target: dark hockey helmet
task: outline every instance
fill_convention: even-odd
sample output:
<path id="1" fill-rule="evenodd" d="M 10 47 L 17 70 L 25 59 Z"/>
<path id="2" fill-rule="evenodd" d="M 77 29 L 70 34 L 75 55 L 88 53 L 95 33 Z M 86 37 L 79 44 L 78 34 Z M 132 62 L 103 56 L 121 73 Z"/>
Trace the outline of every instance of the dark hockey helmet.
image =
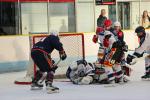
<path id="1" fill-rule="evenodd" d="M 135 29 L 135 33 L 141 33 L 139 32 L 145 33 L 145 28 L 143 26 L 139 26 Z"/>

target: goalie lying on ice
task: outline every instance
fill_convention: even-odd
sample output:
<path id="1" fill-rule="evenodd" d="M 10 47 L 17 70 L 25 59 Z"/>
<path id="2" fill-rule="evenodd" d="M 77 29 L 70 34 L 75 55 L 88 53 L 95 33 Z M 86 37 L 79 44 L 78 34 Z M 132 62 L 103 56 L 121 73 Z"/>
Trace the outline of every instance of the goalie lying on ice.
<path id="1" fill-rule="evenodd" d="M 75 84 L 82 85 L 86 85 L 94 83 L 106 84 L 110 83 L 109 75 L 110 75 L 109 71 L 110 71 L 108 68 L 103 66 L 103 65 L 96 63 L 88 63 L 87 61 L 83 60 L 77 60 L 79 61 L 75 61 L 70 64 L 67 70 L 66 74 L 67 78 L 69 78 L 71 82 L 73 82 Z M 115 73 L 111 74 L 113 75 L 117 74 Z"/>
<path id="2" fill-rule="evenodd" d="M 71 81 L 72 82 L 75 84 L 81 84 L 84 85 L 82 84 L 86 85 L 89 84 L 93 82 L 93 77 L 95 68 L 94 67 L 91 63 L 87 63 L 87 61 L 83 60 L 77 60 L 79 61 L 75 61 L 70 64 L 67 70 L 66 74 L 67 78 L 69 78 Z"/>

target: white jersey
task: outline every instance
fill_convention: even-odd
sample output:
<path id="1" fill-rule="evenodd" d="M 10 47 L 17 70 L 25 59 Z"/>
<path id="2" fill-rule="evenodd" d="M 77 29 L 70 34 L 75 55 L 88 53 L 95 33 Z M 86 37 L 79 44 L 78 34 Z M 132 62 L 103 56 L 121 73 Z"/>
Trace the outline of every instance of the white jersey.
<path id="1" fill-rule="evenodd" d="M 109 48 L 111 48 L 113 43 L 117 40 L 116 39 L 113 33 L 109 31 L 105 31 L 102 33 L 100 33 L 98 37 L 100 42 L 101 42 L 104 47 L 104 42 L 105 36 L 111 34 L 111 37 L 109 39 Z"/>
<path id="2" fill-rule="evenodd" d="M 109 48 L 111 49 L 114 42 L 116 42 L 116 39 L 114 35 L 113 36 L 113 32 L 112 35 L 109 39 Z"/>
<path id="3" fill-rule="evenodd" d="M 79 81 L 83 80 L 81 79 L 87 76 L 93 76 L 94 75 L 94 71 L 95 69 L 93 65 L 88 63 L 85 64 L 84 62 L 86 61 L 82 62 L 81 60 L 79 61 L 72 62 L 72 64 L 70 64 L 66 74 L 69 79 L 74 83 L 77 84 L 81 82 Z"/>
<path id="4" fill-rule="evenodd" d="M 145 52 L 149 54 L 150 54 L 150 41 L 149 43 L 150 39 L 150 34 L 148 33 L 146 33 L 145 39 L 143 43 L 142 43 L 140 47 L 139 45 L 139 47 L 135 49 L 135 53 L 136 52 L 140 54 L 143 54 L 141 53 Z"/>
<path id="5" fill-rule="evenodd" d="M 103 45 L 104 36 L 104 32 L 100 32 L 102 33 L 99 33 L 98 37 L 101 44 L 102 43 Z"/>

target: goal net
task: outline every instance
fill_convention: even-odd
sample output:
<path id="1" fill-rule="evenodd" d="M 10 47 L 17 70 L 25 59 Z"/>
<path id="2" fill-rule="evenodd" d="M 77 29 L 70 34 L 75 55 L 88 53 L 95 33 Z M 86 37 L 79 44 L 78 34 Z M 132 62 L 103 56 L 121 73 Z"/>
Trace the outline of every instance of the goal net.
<path id="1" fill-rule="evenodd" d="M 58 65 L 58 69 L 57 69 L 55 74 L 55 78 L 58 77 L 64 77 L 65 74 L 69 64 L 74 61 L 81 59 L 84 59 L 85 58 L 84 45 L 84 35 L 81 33 L 77 33 L 71 34 L 67 33 L 63 33 L 59 35 L 60 40 L 62 43 L 65 51 L 67 55 L 67 57 L 64 61 L 60 61 Z M 32 38 L 32 42 L 31 44 L 33 45 L 39 41 L 43 38 L 47 37 L 49 35 L 45 34 L 41 34 L 43 35 L 34 35 Z M 54 50 L 51 55 L 51 57 L 55 62 L 56 63 L 60 60 L 59 56 L 59 52 L 55 50 Z M 37 69 L 34 63 L 34 74 L 36 70 Z"/>

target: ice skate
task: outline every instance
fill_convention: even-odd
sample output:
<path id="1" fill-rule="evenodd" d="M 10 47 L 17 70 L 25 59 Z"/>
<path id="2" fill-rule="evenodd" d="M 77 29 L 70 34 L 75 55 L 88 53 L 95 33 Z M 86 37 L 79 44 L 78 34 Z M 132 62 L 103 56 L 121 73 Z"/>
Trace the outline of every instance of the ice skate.
<path id="1" fill-rule="evenodd" d="M 54 86 L 53 86 L 51 82 L 47 82 L 46 85 L 46 89 L 48 94 L 57 93 L 59 93 L 59 88 Z"/>
<path id="2" fill-rule="evenodd" d="M 39 71 L 37 71 L 36 74 L 36 76 L 33 80 L 31 86 L 31 90 L 39 90 L 43 89 L 43 84 L 42 84 L 46 77 L 47 73 L 43 73 Z"/>
<path id="3" fill-rule="evenodd" d="M 115 79 L 115 83 L 123 84 L 128 82 L 130 80 L 128 79 L 127 78 L 123 76 L 124 77 L 118 78 Z"/>
<path id="4" fill-rule="evenodd" d="M 41 84 L 34 82 L 36 83 L 32 83 L 31 86 L 31 90 L 39 90 L 43 89 L 43 84 Z"/>
<path id="5" fill-rule="evenodd" d="M 150 80 L 150 74 L 146 74 L 142 76 L 141 79 L 144 80 Z"/>

